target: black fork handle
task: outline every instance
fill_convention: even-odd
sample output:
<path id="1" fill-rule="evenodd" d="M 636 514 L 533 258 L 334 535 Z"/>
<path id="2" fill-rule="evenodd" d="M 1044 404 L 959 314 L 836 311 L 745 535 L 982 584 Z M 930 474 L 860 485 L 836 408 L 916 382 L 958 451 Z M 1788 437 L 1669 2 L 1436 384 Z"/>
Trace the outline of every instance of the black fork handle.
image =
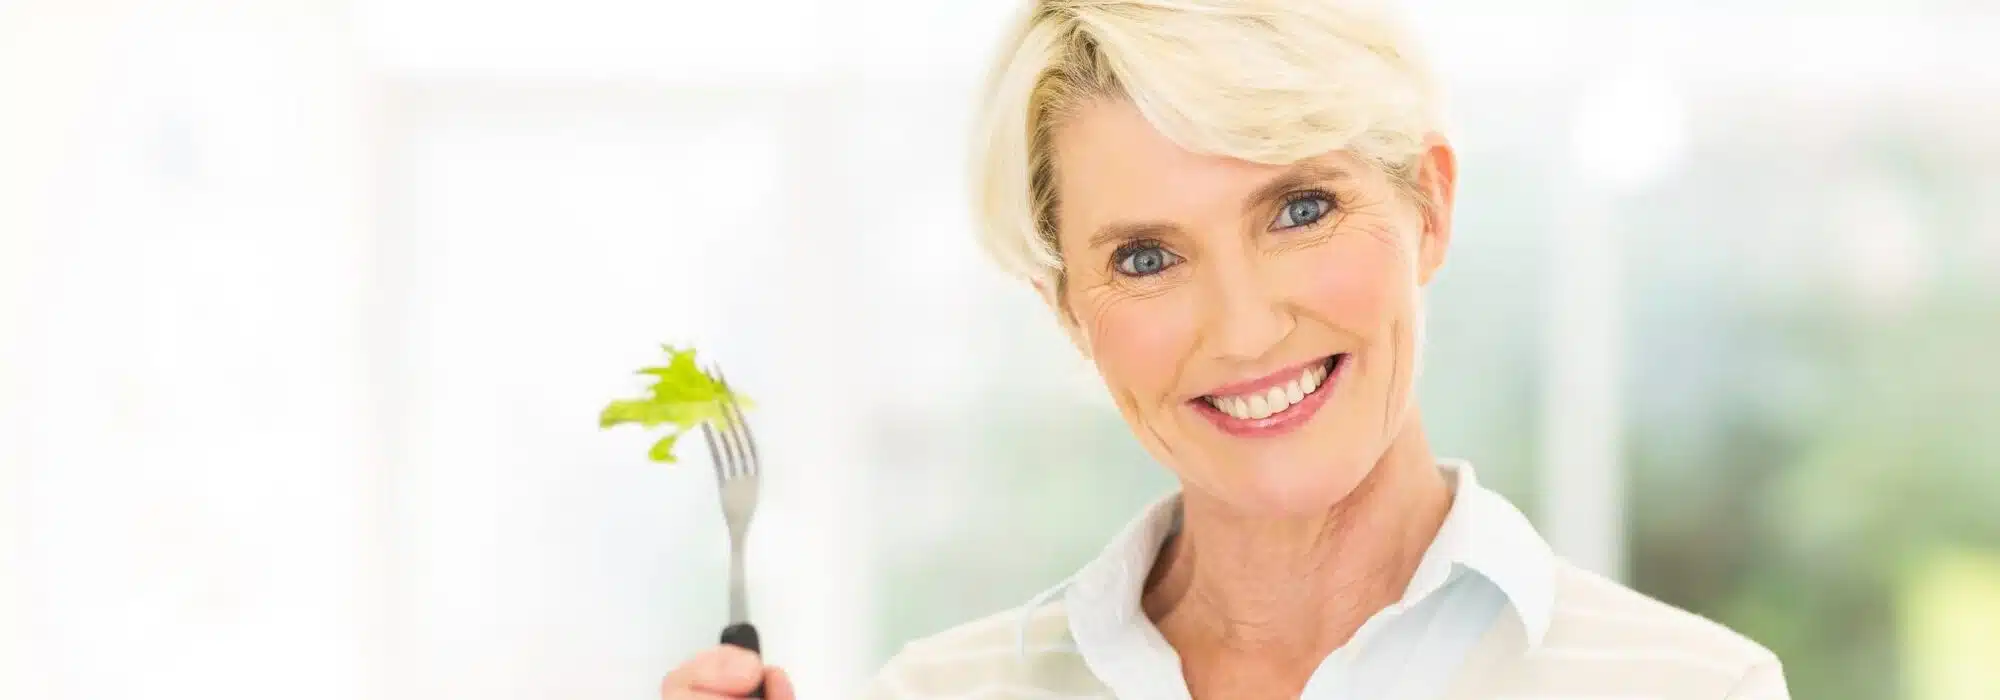
<path id="1" fill-rule="evenodd" d="M 742 622 L 729 625 L 721 632 L 720 643 L 739 647 L 755 653 L 761 654 L 761 648 L 758 632 L 754 625 L 748 622 Z M 761 679 L 756 688 L 746 697 L 760 700 L 764 699 L 764 686 Z"/>

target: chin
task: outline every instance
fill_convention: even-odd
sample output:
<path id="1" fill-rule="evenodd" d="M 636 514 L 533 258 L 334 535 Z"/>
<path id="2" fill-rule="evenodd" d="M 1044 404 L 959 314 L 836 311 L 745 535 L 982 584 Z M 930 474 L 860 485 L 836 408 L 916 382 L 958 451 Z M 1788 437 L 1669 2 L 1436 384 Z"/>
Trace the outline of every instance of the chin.
<path id="1" fill-rule="evenodd" d="M 1329 459 L 1322 452 L 1319 456 L 1292 455 L 1288 458 L 1277 455 L 1265 455 L 1255 459 L 1224 462 L 1235 466 L 1196 483 L 1212 497 L 1247 516 L 1280 518 L 1309 516 L 1324 513 L 1353 494 L 1373 468 L 1374 460 L 1353 457 Z"/>

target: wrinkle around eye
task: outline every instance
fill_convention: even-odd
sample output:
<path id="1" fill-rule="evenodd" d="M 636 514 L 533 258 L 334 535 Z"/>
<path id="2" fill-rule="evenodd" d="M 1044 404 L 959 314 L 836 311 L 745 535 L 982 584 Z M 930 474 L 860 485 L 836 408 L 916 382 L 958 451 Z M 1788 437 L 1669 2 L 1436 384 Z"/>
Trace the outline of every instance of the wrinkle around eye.
<path id="1" fill-rule="evenodd" d="M 1162 297 L 1180 286 L 1176 284 L 1146 285 L 1133 285 L 1117 278 L 1098 282 L 1075 291 L 1077 304 L 1073 308 L 1080 326 L 1087 326 L 1089 331 L 1088 339 L 1102 337 L 1102 325 L 1125 305 Z"/>
<path id="2" fill-rule="evenodd" d="M 1359 217 L 1349 228 L 1351 232 L 1363 234 L 1370 240 L 1388 249 L 1400 259 L 1411 259 L 1415 257 L 1411 249 L 1413 242 L 1406 243 L 1392 220 L 1382 216 Z"/>
<path id="3" fill-rule="evenodd" d="M 1353 215 L 1343 210 L 1330 213 L 1318 225 L 1301 232 L 1289 234 L 1279 240 L 1283 241 L 1275 250 L 1284 251 L 1308 248 L 1324 244 L 1333 239 L 1354 232 L 1348 223 Z"/>
<path id="4" fill-rule="evenodd" d="M 1083 290 L 1087 297 L 1083 324 L 1089 328 L 1085 338 L 1091 339 L 1093 347 L 1095 339 L 1105 337 L 1106 330 L 1104 326 L 1120 307 L 1126 304 L 1157 296 L 1158 292 L 1141 295 L 1134 295 L 1115 288 L 1116 284 L 1106 284 Z"/>
<path id="5" fill-rule="evenodd" d="M 1174 281 L 1158 279 L 1174 271 L 1170 270 L 1159 275 L 1137 279 L 1114 277 L 1108 279 L 1078 290 L 1089 302 L 1100 308 L 1107 308 L 1122 302 L 1149 299 L 1164 295 L 1179 286 Z"/>

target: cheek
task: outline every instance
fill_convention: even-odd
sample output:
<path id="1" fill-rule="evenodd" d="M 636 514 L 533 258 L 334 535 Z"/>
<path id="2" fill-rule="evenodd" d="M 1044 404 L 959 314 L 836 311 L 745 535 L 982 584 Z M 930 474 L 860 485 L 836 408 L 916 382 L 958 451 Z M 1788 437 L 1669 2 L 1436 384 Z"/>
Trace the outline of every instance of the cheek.
<path id="1" fill-rule="evenodd" d="M 1123 402 L 1147 403 L 1146 399 L 1157 399 L 1172 392 L 1181 367 L 1195 343 L 1194 327 L 1188 322 L 1194 315 L 1187 310 L 1179 308 L 1181 295 L 1171 293 L 1147 298 L 1124 297 L 1086 304 L 1080 319 L 1092 349 L 1092 359 L 1114 394 Z"/>
<path id="2" fill-rule="evenodd" d="M 1381 335 L 1400 317 L 1408 304 L 1410 281 L 1401 272 L 1400 258 L 1382 246 L 1367 243 L 1360 245 L 1325 245 L 1306 256 L 1310 262 L 1296 269 L 1295 299 L 1307 314 L 1371 344 L 1382 340 Z"/>

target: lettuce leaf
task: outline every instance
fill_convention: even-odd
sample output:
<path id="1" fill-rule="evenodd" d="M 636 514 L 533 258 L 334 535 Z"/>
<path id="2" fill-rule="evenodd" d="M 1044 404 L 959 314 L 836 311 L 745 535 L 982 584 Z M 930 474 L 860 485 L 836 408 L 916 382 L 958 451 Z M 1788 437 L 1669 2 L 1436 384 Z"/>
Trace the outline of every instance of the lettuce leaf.
<path id="1" fill-rule="evenodd" d="M 665 366 L 642 368 L 639 373 L 656 378 L 644 397 L 611 401 L 600 414 L 600 430 L 623 424 L 635 424 L 648 429 L 665 427 L 666 433 L 649 449 L 649 459 L 664 463 L 676 463 L 673 450 L 677 440 L 683 433 L 697 429 L 703 422 L 723 420 L 722 398 L 732 396 L 743 411 L 753 407 L 747 397 L 731 393 L 698 367 L 693 349 L 678 349 L 670 345 L 662 345 L 669 358 Z"/>

